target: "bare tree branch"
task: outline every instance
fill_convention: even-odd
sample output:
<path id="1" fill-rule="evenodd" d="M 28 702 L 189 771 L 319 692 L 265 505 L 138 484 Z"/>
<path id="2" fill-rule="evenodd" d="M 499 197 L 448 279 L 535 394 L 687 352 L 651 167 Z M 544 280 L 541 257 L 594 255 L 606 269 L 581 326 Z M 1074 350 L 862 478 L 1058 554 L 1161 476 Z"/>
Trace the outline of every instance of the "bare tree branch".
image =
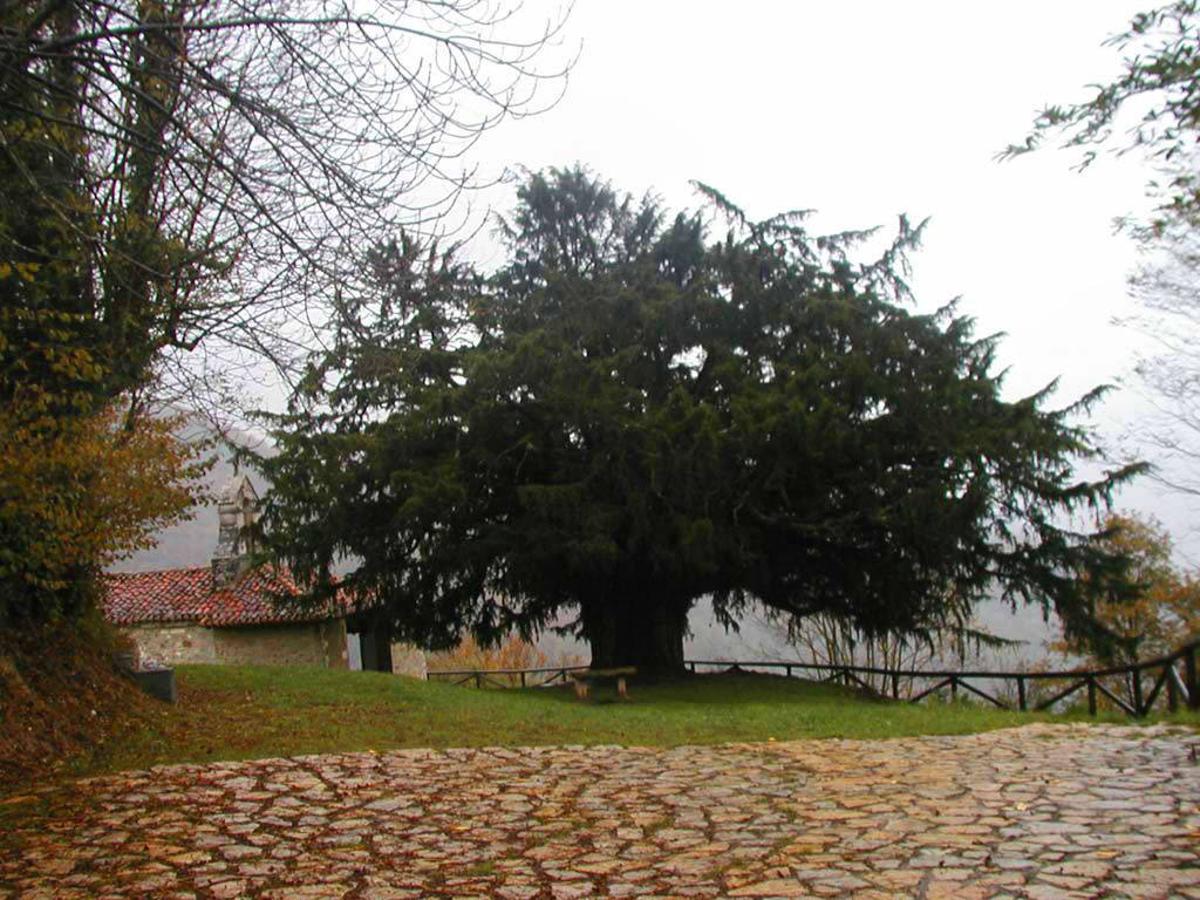
<path id="1" fill-rule="evenodd" d="M 334 292 L 362 280 L 364 252 L 379 239 L 402 230 L 429 233 L 453 231 L 461 193 L 480 179 L 465 157 L 484 133 L 504 120 L 540 113 L 559 98 L 572 57 L 559 53 L 568 7 L 542 17 L 526 7 L 479 0 L 155 0 L 46 0 L 4 4 L 0 14 L 0 167 L 84 248 L 95 303 L 85 313 L 124 342 L 141 341 L 151 358 L 173 357 L 155 369 L 161 378 L 212 383 L 211 366 L 228 363 L 237 372 L 248 354 L 264 357 L 283 378 L 295 378 L 301 356 L 319 342 Z M 73 146 L 77 192 L 65 194 L 26 162 L 40 152 L 60 154 Z M 23 259 L 21 242 L 0 230 L 0 259 Z M 203 343 L 208 351 L 198 366 L 185 358 Z M 74 196 L 86 197 L 89 208 L 83 215 Z"/>

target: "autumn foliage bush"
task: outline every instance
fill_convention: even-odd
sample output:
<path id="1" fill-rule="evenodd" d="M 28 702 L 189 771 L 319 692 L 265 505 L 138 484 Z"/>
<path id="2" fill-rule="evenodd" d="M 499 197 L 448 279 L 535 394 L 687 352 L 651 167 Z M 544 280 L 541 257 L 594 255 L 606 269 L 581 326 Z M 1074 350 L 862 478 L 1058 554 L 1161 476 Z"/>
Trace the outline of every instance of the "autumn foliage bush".
<path id="1" fill-rule="evenodd" d="M 1173 557 L 1173 543 L 1170 535 L 1156 519 L 1127 514 L 1112 514 L 1106 520 L 1107 544 L 1131 559 L 1131 572 L 1136 588 L 1131 597 L 1117 597 L 1102 588 L 1091 590 L 1090 597 L 1095 615 L 1108 626 L 1120 640 L 1114 647 L 1096 648 L 1083 641 L 1062 638 L 1052 648 L 1064 654 L 1083 656 L 1089 664 L 1097 667 L 1120 666 L 1171 652 L 1187 640 L 1200 635 L 1200 578 L 1196 571 L 1179 568 Z"/>
<path id="2" fill-rule="evenodd" d="M 1196 570 L 1181 568 L 1175 560 L 1172 536 L 1157 519 L 1113 513 L 1105 521 L 1108 545 L 1131 559 L 1131 572 L 1136 588 L 1131 597 L 1117 597 L 1102 589 L 1093 589 L 1090 596 L 1094 613 L 1119 640 L 1111 646 L 1095 647 L 1084 641 L 1062 638 L 1051 647 L 1068 658 L 1081 657 L 1084 665 L 1091 668 L 1118 667 L 1168 654 L 1189 640 L 1200 637 L 1200 578 Z M 1110 676 L 1102 680 L 1106 687 L 1132 705 L 1149 692 L 1157 671 L 1145 671 L 1139 676 L 1132 673 Z M 1101 696 L 1101 708 L 1111 705 Z M 1141 685 L 1135 685 L 1134 678 L 1141 678 Z"/>
<path id="3" fill-rule="evenodd" d="M 113 380 L 122 363 L 96 339 L 97 323 L 87 315 L 60 309 L 73 290 L 81 290 L 74 275 L 79 263 L 68 253 L 53 263 L 14 263 L 0 258 L 0 626 L 77 620 L 95 603 L 99 574 L 115 559 L 150 544 L 154 532 L 184 515 L 196 498 L 199 450 L 176 438 L 180 419 L 150 415 L 138 401 L 138 389 L 149 385 L 149 375 L 136 387 L 117 389 Z M 0 215 L 0 234 L 7 220 Z"/>
<path id="4" fill-rule="evenodd" d="M 64 416 L 41 415 L 25 406 L 0 405 L 0 625 L 25 621 L 48 621 L 57 617 L 76 618 L 94 602 L 100 572 L 114 560 L 152 544 L 155 531 L 183 516 L 196 499 L 197 450 L 175 437 L 178 420 L 129 415 L 121 406 L 112 403 L 91 414 Z"/>
<path id="5" fill-rule="evenodd" d="M 546 668 L 554 666 L 571 666 L 581 664 L 581 659 L 570 655 L 558 654 L 553 658 L 535 645 L 513 633 L 495 647 L 483 647 L 472 637 L 468 636 L 453 650 L 428 655 L 427 664 L 429 671 L 518 669 Z M 517 684 L 517 676 L 501 676 L 497 680 Z"/>
<path id="6" fill-rule="evenodd" d="M 431 670 L 478 669 L 524 669 L 551 665 L 547 655 L 530 642 L 514 634 L 494 647 L 481 646 L 473 637 L 468 636 L 454 649 L 429 655 L 428 665 Z"/>

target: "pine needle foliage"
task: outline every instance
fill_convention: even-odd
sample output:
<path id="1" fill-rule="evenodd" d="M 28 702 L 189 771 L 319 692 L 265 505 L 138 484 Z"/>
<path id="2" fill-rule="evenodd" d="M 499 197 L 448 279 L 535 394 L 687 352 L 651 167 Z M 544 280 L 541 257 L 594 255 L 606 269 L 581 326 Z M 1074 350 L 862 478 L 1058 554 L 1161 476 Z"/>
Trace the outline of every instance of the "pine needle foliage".
<path id="1" fill-rule="evenodd" d="M 869 634 L 926 634 L 964 619 L 974 603 L 999 584 L 1007 599 L 1058 611 L 1072 634 L 1096 630 L 1079 589 L 1081 576 L 1120 585 L 1122 561 L 1091 533 L 1062 524 L 1105 502 L 1136 466 L 1079 481 L 1074 465 L 1098 455 L 1089 431 L 1076 421 L 1103 393 L 1102 388 L 1064 409 L 1046 408 L 1051 388 L 1017 401 L 1004 400 L 994 363 L 997 337 L 978 337 L 952 304 L 928 316 L 911 311 L 906 259 L 922 232 L 902 219 L 894 241 L 877 261 L 854 260 L 867 232 L 814 236 L 799 212 L 753 222 L 718 192 L 701 184 L 705 212 L 670 215 L 654 197 L 632 198 L 579 168 L 532 175 L 519 192 L 516 212 L 502 224 L 510 262 L 491 278 L 404 238 L 374 255 L 375 293 L 341 301 L 337 341 L 314 362 L 291 413 L 273 420 L 280 453 L 261 462 L 275 486 L 266 516 L 270 545 L 321 593 L 334 591 L 333 568 L 351 561 L 341 585 L 364 603 L 383 604 L 399 637 L 437 647 L 452 646 L 464 631 L 487 643 L 515 631 L 527 637 L 564 620 L 592 645 L 593 663 L 679 669 L 688 610 L 704 594 L 731 627 L 752 598 L 787 617 L 833 614 Z"/>

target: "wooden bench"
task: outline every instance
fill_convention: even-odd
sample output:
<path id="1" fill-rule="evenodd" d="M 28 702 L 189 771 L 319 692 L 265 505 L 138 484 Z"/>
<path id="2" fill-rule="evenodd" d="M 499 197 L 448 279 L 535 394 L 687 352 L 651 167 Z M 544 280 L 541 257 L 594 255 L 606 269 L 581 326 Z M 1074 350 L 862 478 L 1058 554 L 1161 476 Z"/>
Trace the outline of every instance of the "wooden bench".
<path id="1" fill-rule="evenodd" d="M 586 699 L 589 694 L 591 684 L 596 681 L 616 679 L 618 696 L 622 699 L 628 699 L 626 678 L 636 675 L 637 671 L 636 667 L 620 667 L 607 669 L 592 669 L 570 673 L 574 684 L 575 694 L 578 699 Z"/>

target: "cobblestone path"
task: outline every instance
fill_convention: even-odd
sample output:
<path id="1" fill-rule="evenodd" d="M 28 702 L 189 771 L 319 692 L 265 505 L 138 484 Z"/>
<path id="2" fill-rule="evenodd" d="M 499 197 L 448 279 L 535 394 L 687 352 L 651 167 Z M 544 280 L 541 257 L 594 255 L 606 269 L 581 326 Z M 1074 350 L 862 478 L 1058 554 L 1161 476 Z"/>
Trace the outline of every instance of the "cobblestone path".
<path id="1" fill-rule="evenodd" d="M 576 748 L 397 751 L 170 767 L 87 780 L 46 791 L 44 816 L 10 816 L 0 843 L 0 896 L 353 897 L 491 896 L 510 898 L 662 895 L 755 897 L 805 895 L 969 897 L 1200 896 L 1200 734 L 1160 729 L 1035 725 L 985 735 L 870 741 L 813 741 L 668 749 Z"/>

